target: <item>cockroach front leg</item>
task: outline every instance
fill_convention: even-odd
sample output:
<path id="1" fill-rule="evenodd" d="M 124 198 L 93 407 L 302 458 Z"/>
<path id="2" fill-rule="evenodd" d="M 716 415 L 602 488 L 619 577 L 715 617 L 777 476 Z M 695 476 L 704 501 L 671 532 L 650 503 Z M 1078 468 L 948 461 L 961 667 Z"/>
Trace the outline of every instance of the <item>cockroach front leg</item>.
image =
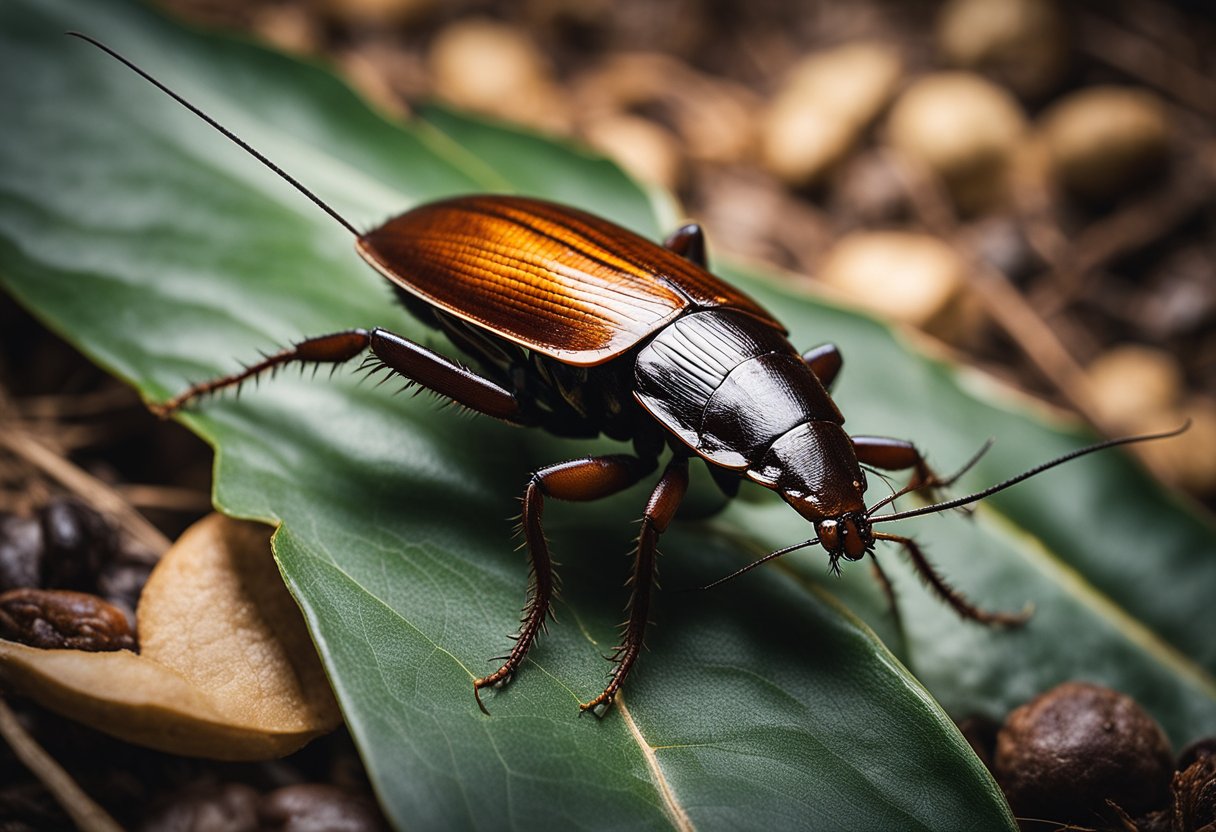
<path id="1" fill-rule="evenodd" d="M 677 457 L 670 462 L 648 501 L 642 521 L 631 579 L 632 591 L 622 643 L 610 658 L 615 663 L 609 683 L 603 692 L 589 702 L 580 705 L 580 709 L 602 715 L 611 704 L 642 649 L 649 614 L 651 594 L 654 582 L 658 539 L 673 518 L 687 490 L 688 484 L 688 462 L 686 457 Z"/>
<path id="2" fill-rule="evenodd" d="M 151 407 L 159 416 L 167 417 L 194 399 L 229 388 L 237 388 L 248 380 L 291 363 L 339 364 L 347 362 L 368 350 L 388 369 L 415 383 L 474 411 L 520 425 L 535 425 L 535 417 L 514 393 L 439 354 L 387 330 L 376 328 L 371 330 L 355 329 L 306 339 L 289 348 L 268 356 L 237 373 L 196 384 L 168 401 Z"/>
<path id="3" fill-rule="evenodd" d="M 506 684 L 519 668 L 544 624 L 549 613 L 555 582 L 551 558 L 542 525 L 545 496 L 568 501 L 591 501 L 609 496 L 631 486 L 655 468 L 654 462 L 626 455 L 608 455 L 565 462 L 544 468 L 532 475 L 523 497 L 522 526 L 531 563 L 531 580 L 520 626 L 514 645 L 501 667 L 489 675 L 476 679 L 473 684 L 476 700 L 482 711 L 489 714 L 480 698 L 480 689 Z"/>

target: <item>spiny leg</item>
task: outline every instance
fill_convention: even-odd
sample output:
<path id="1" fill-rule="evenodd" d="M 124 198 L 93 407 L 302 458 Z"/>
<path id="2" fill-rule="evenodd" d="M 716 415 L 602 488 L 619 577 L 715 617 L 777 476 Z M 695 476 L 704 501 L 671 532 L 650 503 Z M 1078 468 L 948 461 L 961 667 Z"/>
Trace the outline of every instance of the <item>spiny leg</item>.
<path id="1" fill-rule="evenodd" d="M 615 664 L 610 681 L 602 693 L 587 703 L 580 704 L 580 709 L 602 715 L 611 704 L 636 660 L 643 645 L 648 618 L 655 571 L 655 562 L 658 540 L 674 516 L 687 490 L 688 484 L 688 461 L 686 457 L 677 457 L 670 462 L 651 495 L 643 516 L 631 579 L 632 593 L 629 604 L 629 615 L 624 632 L 623 642 L 611 656 Z"/>
<path id="2" fill-rule="evenodd" d="M 916 542 L 907 537 L 880 532 L 874 532 L 874 538 L 899 543 L 912 562 L 918 574 L 934 592 L 963 618 L 975 621 L 990 626 L 1018 626 L 1026 622 L 1031 614 L 1029 610 L 1018 613 L 991 612 L 980 609 L 947 583 L 943 577 L 937 573 Z"/>
<path id="3" fill-rule="evenodd" d="M 836 344 L 827 343 L 810 349 L 802 354 L 802 358 L 824 387 L 830 390 L 843 365 L 843 358 Z"/>
<path id="4" fill-rule="evenodd" d="M 305 339 L 288 348 L 276 353 L 264 356 L 262 360 L 247 366 L 239 372 L 195 384 L 167 401 L 149 406 L 157 416 L 166 418 L 194 399 L 228 388 L 238 387 L 246 381 L 266 372 L 292 362 L 341 364 L 366 351 L 370 340 L 370 332 L 360 329 L 354 329 Z"/>
<path id="5" fill-rule="evenodd" d="M 369 349 L 386 368 L 436 393 L 472 410 L 517 424 L 532 424 L 535 420 L 522 401 L 510 391 L 445 357 L 387 330 L 376 328 L 371 330 L 356 329 L 306 339 L 289 348 L 269 356 L 237 373 L 196 384 L 163 404 L 152 406 L 157 415 L 168 416 L 195 398 L 228 388 L 237 387 L 251 378 L 293 362 L 341 364 Z"/>
<path id="6" fill-rule="evenodd" d="M 528 403 L 498 384 L 455 362 L 412 341 L 387 330 L 377 328 L 372 330 L 369 346 L 373 354 L 390 370 L 470 410 L 518 425 L 530 426 L 536 424 L 537 416 L 529 407 Z"/>
<path id="7" fill-rule="evenodd" d="M 489 675 L 476 679 L 473 684 L 478 706 L 488 714 L 479 693 L 482 688 L 505 684 L 518 669 L 543 626 L 549 611 L 555 584 L 551 558 L 542 525 L 545 496 L 570 501 L 590 501 L 609 496 L 632 485 L 654 469 L 654 463 L 627 455 L 607 455 L 580 459 L 552 465 L 534 473 L 530 479 L 523 497 L 522 525 L 531 563 L 531 579 L 519 630 L 514 645 L 501 667 Z"/>
<path id="8" fill-rule="evenodd" d="M 906 636 L 901 615 L 899 609 L 898 601 L 893 584 L 872 549 L 868 552 L 871 562 L 874 576 L 881 588 L 886 599 L 900 640 L 906 643 Z"/>

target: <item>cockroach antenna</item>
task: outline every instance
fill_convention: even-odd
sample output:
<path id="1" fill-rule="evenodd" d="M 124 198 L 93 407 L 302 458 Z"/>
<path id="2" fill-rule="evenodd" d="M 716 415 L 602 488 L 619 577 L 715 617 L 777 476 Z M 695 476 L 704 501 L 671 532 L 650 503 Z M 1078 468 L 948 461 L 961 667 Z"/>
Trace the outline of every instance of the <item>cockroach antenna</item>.
<path id="1" fill-rule="evenodd" d="M 877 504 L 869 510 L 868 518 L 871 523 L 888 522 L 945 511 L 954 508 L 965 506 L 1007 489 L 1016 484 L 1074 459 L 1113 447 L 1168 438 L 1179 435 L 1189 429 L 1191 423 L 1189 419 L 1177 428 L 1163 432 L 1114 438 L 1089 445 L 1064 454 L 1047 461 L 994 485 L 968 495 L 918 508 L 890 514 L 873 516 L 873 511 L 887 501 Z"/>
<path id="2" fill-rule="evenodd" d="M 133 62 L 105 44 L 88 35 L 70 30 L 66 35 L 80 39 L 96 47 L 132 70 L 202 120 L 291 185 L 340 224 L 357 238 L 362 236 L 354 226 L 334 209 L 296 179 L 225 126 Z"/>

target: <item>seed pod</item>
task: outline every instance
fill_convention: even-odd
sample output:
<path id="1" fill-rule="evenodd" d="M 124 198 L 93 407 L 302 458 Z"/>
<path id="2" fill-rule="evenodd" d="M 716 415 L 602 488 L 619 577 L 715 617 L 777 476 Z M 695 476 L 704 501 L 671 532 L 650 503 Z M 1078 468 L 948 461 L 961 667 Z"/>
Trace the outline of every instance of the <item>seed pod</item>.
<path id="1" fill-rule="evenodd" d="M 150 812 L 139 827 L 140 832 L 254 832 L 259 829 L 257 814 L 258 792 L 250 786 L 239 783 L 192 785 L 173 793 Z"/>
<path id="2" fill-rule="evenodd" d="M 61 497 L 52 499 L 41 511 L 41 523 L 44 545 L 42 569 L 44 586 L 77 589 L 92 589 L 102 567 L 112 554 L 115 542 L 114 531 L 104 517 L 79 500 Z"/>
<path id="3" fill-rule="evenodd" d="M 1130 697 L 1094 684 L 1069 681 L 1011 712 L 998 736 L 993 770 L 1017 815 L 1088 824 L 1107 809 L 1107 800 L 1114 802 L 1128 815 L 1137 816 L 1165 805 L 1173 765 L 1170 746 L 1160 726 Z"/>
<path id="4" fill-rule="evenodd" d="M 95 652 L 136 649 L 136 642 L 126 617 L 121 610 L 97 597 L 83 593 L 64 590 L 16 589 L 0 595 L 0 637 L 43 649 L 75 649 Z"/>
<path id="5" fill-rule="evenodd" d="M 1174 829 L 1185 830 L 1199 830 L 1210 829 L 1216 826 L 1216 740 L 1209 738 L 1189 747 L 1180 755 L 1179 770 L 1174 776 L 1171 786 Z M 1187 763 L 1188 755 L 1192 760 Z"/>
<path id="6" fill-rule="evenodd" d="M 0 517 L 0 592 L 16 588 L 38 587 L 42 558 L 42 532 L 39 522 L 32 518 L 6 514 Z"/>

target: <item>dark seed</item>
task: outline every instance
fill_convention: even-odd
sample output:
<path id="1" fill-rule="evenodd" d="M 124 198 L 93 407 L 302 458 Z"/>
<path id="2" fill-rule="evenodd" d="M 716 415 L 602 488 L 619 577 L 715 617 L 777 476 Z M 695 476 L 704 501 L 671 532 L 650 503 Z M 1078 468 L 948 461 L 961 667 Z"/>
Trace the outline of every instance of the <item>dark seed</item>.
<path id="1" fill-rule="evenodd" d="M 136 642 L 126 616 L 121 610 L 95 596 L 66 590 L 14 589 L 0 595 L 0 637 L 43 649 L 74 649 L 92 651 L 136 650 Z"/>
<path id="2" fill-rule="evenodd" d="M 1183 771 L 1199 760 L 1209 757 L 1216 758 L 1216 737 L 1207 737 L 1195 741 L 1187 745 L 1179 754 L 1177 767 L 1179 771 Z"/>
<path id="3" fill-rule="evenodd" d="M 1132 698 L 1098 685 L 1070 682 L 1059 686 L 1011 712 L 998 736 L 993 770 L 1017 815 L 1091 825 L 1098 817 L 1108 814 L 1107 800 L 1114 802 L 1126 813 L 1134 817 L 1165 806 L 1173 767 L 1171 748 L 1160 726 Z"/>
<path id="4" fill-rule="evenodd" d="M 0 517 L 0 592 L 16 588 L 31 588 L 39 586 L 43 545 L 41 525 L 37 519 L 5 514 Z"/>
<path id="5" fill-rule="evenodd" d="M 135 562 L 124 560 L 114 560 L 104 566 L 97 580 L 98 593 L 106 600 L 123 610 L 132 622 L 140 594 L 152 569 L 152 564 L 144 562 Z"/>
<path id="6" fill-rule="evenodd" d="M 360 794 L 327 784 L 301 784 L 281 788 L 268 794 L 262 799 L 259 814 L 264 828 L 284 832 L 379 832 L 387 827 L 374 802 Z"/>
<path id="7" fill-rule="evenodd" d="M 250 786 L 236 783 L 194 786 L 173 794 L 147 817 L 139 828 L 143 832 L 257 832 L 259 828 L 257 816 L 258 792 Z"/>
<path id="8" fill-rule="evenodd" d="M 42 510 L 43 553 L 43 586 L 92 590 L 97 576 L 114 549 L 115 535 L 109 523 L 98 513 L 80 501 L 69 497 L 53 498 Z"/>
<path id="9" fill-rule="evenodd" d="M 1208 745 L 1195 755 L 1193 762 L 1176 773 L 1171 784 L 1175 828 L 1181 830 L 1208 830 L 1216 828 L 1216 751 L 1211 746 L 1212 740 L 1208 739 Z"/>

